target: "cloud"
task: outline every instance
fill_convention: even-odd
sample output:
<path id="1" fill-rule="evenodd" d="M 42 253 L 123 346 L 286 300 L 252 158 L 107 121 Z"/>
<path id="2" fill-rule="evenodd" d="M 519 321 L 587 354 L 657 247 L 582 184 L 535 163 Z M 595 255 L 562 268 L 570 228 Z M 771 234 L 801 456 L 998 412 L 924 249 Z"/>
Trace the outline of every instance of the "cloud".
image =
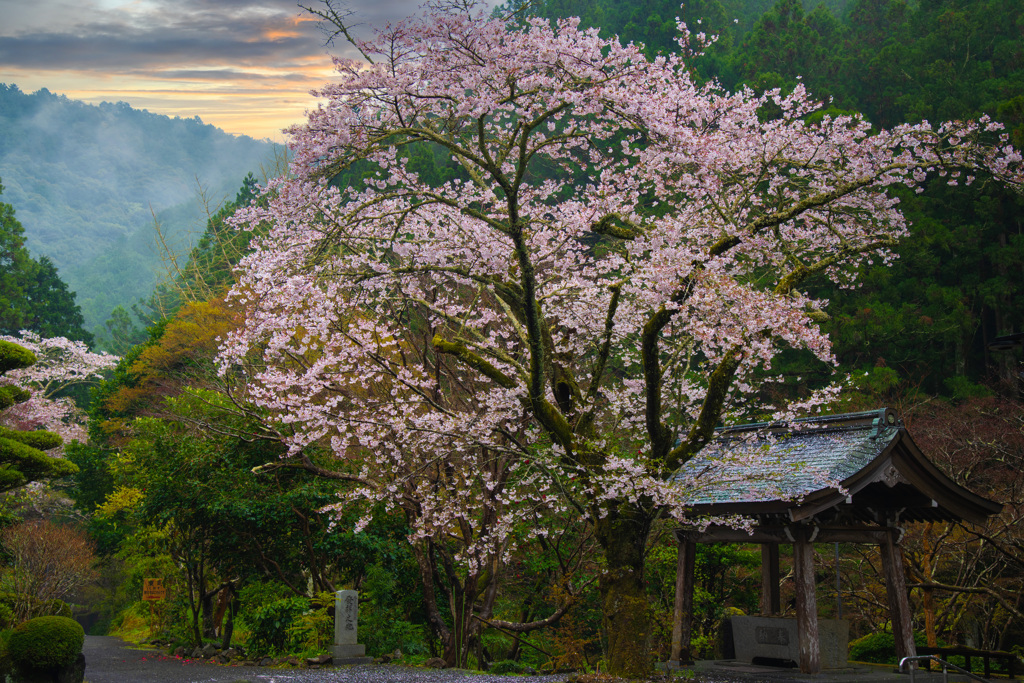
<path id="1" fill-rule="evenodd" d="M 169 35 L 160 30 L 127 36 L 96 32 L 82 36 L 71 36 L 64 34 L 37 34 L 30 36 L 0 37 L 0 66 L 11 68 L 63 69 L 70 67 L 82 71 L 137 73 L 144 69 L 160 70 L 170 67 L 210 65 L 236 66 L 243 65 L 263 65 L 277 69 L 301 63 L 310 52 L 310 37 L 297 37 L 266 39 L 261 34 L 245 40 L 206 34 L 189 35 L 181 32 Z"/>
<path id="2" fill-rule="evenodd" d="M 304 110 L 316 106 L 308 91 L 324 84 L 334 71 L 317 20 L 298 7 L 297 0 L 38 0 L 32 3 L 2 0 L 4 21 L 0 25 L 0 79 L 30 91 L 44 87 L 71 97 L 92 102 L 120 100 L 164 114 L 198 116 L 231 132 L 281 140 L 279 130 L 302 119 Z M 352 0 L 347 4 L 356 34 L 369 38 L 373 26 L 397 21 L 419 12 L 420 0 Z M 329 50 L 340 57 L 357 57 L 354 48 L 337 42 Z M 319 0 L 302 0 L 303 4 L 319 6 Z"/>
<path id="3" fill-rule="evenodd" d="M 109 72 L 113 70 L 136 73 L 142 68 L 160 68 L 218 64 L 229 66 L 261 64 L 270 67 L 285 66 L 311 54 L 324 55 L 314 22 L 302 20 L 297 7 L 288 3 L 221 2 L 212 3 L 196 0 L 182 2 L 150 4 L 128 10 L 98 10 L 86 20 L 62 30 L 21 30 L 9 24 L 0 39 L 0 66 L 11 68 L 63 69 L 73 65 L 76 70 Z"/>

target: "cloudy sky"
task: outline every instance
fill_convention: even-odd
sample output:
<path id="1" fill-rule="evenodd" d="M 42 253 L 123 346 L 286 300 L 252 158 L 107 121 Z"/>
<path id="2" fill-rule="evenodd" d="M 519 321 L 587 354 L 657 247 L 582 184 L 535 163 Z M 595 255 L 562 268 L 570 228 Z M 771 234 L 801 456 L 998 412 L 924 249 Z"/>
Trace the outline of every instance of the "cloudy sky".
<path id="1" fill-rule="evenodd" d="M 43 88 L 92 103 L 124 101 L 138 108 L 173 116 L 196 117 L 232 133 L 282 140 L 281 128 L 302 120 L 304 111 L 316 105 L 308 90 L 326 83 L 333 73 L 328 51 L 342 56 L 345 45 L 325 46 L 317 21 L 297 6 L 296 0 L 24 0 L 0 0 L 0 82 L 17 85 L 27 93 Z M 420 0 L 349 0 L 347 5 L 363 32 L 373 25 L 417 13 Z M 318 0 L 303 0 L 303 5 L 322 6 Z"/>

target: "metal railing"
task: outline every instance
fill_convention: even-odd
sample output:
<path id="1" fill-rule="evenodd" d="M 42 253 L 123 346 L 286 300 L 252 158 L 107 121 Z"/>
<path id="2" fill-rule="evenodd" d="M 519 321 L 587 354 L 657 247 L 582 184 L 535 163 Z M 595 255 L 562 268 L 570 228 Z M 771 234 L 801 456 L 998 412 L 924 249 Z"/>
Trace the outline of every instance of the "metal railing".
<path id="1" fill-rule="evenodd" d="M 948 683 L 948 671 L 951 669 L 974 680 L 983 683 L 988 683 L 987 679 L 981 677 L 967 670 L 945 661 L 934 655 L 921 655 L 923 656 L 905 657 L 900 660 L 898 672 L 903 673 L 905 664 L 920 660 L 927 660 L 942 665 L 942 670 L 944 683 Z M 908 667 L 911 682 L 915 682 L 916 666 Z"/>

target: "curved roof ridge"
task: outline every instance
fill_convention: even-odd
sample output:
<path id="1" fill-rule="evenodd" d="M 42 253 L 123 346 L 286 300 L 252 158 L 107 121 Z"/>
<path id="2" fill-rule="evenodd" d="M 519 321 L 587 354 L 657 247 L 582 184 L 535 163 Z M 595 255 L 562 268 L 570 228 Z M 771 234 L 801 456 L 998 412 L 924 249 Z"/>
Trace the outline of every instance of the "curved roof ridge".
<path id="1" fill-rule="evenodd" d="M 894 410 L 882 408 L 877 410 L 809 418 L 791 422 L 762 423 L 719 429 L 714 440 L 672 476 L 670 480 L 691 489 L 683 495 L 684 503 L 705 514 L 783 514 L 795 522 L 843 505 L 860 507 L 873 513 L 879 506 L 896 510 L 907 519 L 968 520 L 977 523 L 999 512 L 1003 506 L 963 488 L 927 459 L 915 443 Z"/>

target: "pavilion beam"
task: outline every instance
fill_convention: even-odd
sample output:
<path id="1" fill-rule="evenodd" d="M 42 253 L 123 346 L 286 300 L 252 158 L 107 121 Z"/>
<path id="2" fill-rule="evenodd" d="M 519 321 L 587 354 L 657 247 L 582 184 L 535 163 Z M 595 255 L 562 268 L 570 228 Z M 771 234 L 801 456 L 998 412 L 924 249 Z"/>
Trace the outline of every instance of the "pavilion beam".
<path id="1" fill-rule="evenodd" d="M 779 543 L 775 542 L 761 543 L 762 572 L 761 613 L 765 615 L 781 614 L 780 581 Z"/>
<path id="2" fill-rule="evenodd" d="M 673 630 L 670 663 L 677 666 L 694 662 L 691 651 L 692 613 L 696 547 L 696 535 L 690 532 L 677 532 L 678 544 L 677 568 L 673 620 Z"/>
<path id="3" fill-rule="evenodd" d="M 792 533 L 794 538 L 793 549 L 797 621 L 797 633 L 799 649 L 799 664 L 801 672 L 807 674 L 816 674 L 821 671 L 820 646 L 816 600 L 816 590 L 813 545 L 810 534 L 811 530 L 801 526 L 793 526 Z"/>
<path id="4" fill-rule="evenodd" d="M 706 543 L 722 542 L 727 543 L 755 543 L 762 544 L 791 542 L 785 527 L 756 527 L 750 532 L 743 529 L 736 529 L 724 527 L 713 527 L 697 536 L 697 542 Z M 851 527 L 847 528 L 820 528 L 815 543 L 857 543 L 879 545 L 884 542 L 887 531 L 881 527 L 862 528 Z"/>
<path id="5" fill-rule="evenodd" d="M 913 637 L 912 614 L 909 603 L 905 580 L 903 557 L 898 541 L 899 530 L 891 527 L 880 545 L 881 556 L 894 638 L 897 661 L 903 658 L 916 656 L 916 647 Z"/>

